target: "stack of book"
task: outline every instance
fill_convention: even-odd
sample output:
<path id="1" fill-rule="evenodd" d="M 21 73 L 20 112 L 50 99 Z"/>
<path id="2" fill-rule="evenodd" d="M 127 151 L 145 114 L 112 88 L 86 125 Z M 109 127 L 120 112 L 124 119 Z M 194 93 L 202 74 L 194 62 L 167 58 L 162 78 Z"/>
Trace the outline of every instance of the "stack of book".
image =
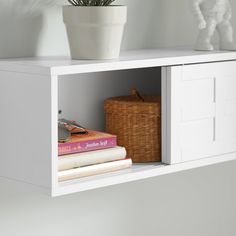
<path id="1" fill-rule="evenodd" d="M 58 178 L 59 182 L 85 177 L 101 174 L 112 172 L 129 168 L 133 165 L 131 159 L 125 157 L 127 154 L 125 148 L 117 146 L 117 139 L 115 135 L 113 135 L 96 131 L 88 130 L 88 133 L 83 135 L 72 135 L 71 140 L 65 143 L 59 143 L 58 146 L 59 157 L 58 166 Z"/>

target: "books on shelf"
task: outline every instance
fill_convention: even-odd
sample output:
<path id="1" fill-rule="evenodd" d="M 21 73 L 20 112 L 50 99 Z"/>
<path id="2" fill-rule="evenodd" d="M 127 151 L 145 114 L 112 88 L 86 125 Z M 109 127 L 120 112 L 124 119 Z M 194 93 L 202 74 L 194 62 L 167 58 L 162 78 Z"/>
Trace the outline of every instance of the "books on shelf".
<path id="1" fill-rule="evenodd" d="M 91 151 L 103 149 L 107 148 L 111 148 L 117 146 L 117 139 L 115 135 L 113 135 L 97 131 L 90 130 L 89 129 L 87 134 L 80 135 L 82 134 L 74 135 L 72 135 L 71 139 L 69 142 L 63 143 L 58 143 L 58 154 L 59 156 L 64 155 L 76 153 L 86 152 Z"/>
<path id="2" fill-rule="evenodd" d="M 88 130 L 88 134 L 78 135 L 73 134 L 70 141 L 65 143 L 58 143 L 58 181 L 61 182 L 75 179 L 85 177 L 107 173 L 125 169 L 132 167 L 132 159 L 127 158 L 126 148 L 117 146 L 117 139 L 115 135 L 105 133 L 91 130 Z"/>
<path id="3" fill-rule="evenodd" d="M 126 158 L 126 151 L 124 147 L 118 147 L 117 145 L 117 147 L 100 150 L 93 151 L 81 153 L 74 154 L 63 156 L 59 156 L 58 167 L 58 171 L 62 171 L 75 168 L 87 166 L 97 164 L 114 161 L 119 160 Z"/>
<path id="4" fill-rule="evenodd" d="M 114 161 L 100 164 L 92 165 L 80 168 L 77 168 L 69 170 L 64 171 L 60 171 L 58 175 L 58 181 L 61 182 L 75 179 L 85 177 L 92 176 L 100 174 L 103 174 L 120 170 L 127 169 L 131 167 L 132 163 L 131 159 L 124 159 L 122 160 Z"/>

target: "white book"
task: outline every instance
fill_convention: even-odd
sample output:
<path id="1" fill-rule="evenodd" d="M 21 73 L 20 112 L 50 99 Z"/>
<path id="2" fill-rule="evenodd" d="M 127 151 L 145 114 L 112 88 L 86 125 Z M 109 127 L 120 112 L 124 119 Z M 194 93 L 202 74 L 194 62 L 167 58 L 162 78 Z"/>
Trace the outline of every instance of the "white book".
<path id="1" fill-rule="evenodd" d="M 125 160 L 121 160 L 94 165 L 83 167 L 78 168 L 64 171 L 58 172 L 58 181 L 61 182 L 79 178 L 85 177 L 112 172 L 129 168 L 132 166 L 132 160 L 130 159 L 123 159 Z"/>
<path id="2" fill-rule="evenodd" d="M 124 147 L 113 147 L 115 148 L 110 148 L 106 149 L 87 152 L 74 154 L 71 155 L 59 156 L 58 166 L 58 170 L 61 171 L 67 170 L 75 168 L 87 166 L 97 164 L 114 161 L 119 160 L 126 158 L 127 153 Z"/>

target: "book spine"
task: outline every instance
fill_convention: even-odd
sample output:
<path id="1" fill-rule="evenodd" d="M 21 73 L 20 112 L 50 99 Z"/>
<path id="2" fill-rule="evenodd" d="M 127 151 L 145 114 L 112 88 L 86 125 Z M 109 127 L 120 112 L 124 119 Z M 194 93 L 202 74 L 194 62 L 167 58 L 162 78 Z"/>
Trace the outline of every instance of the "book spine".
<path id="1" fill-rule="evenodd" d="M 78 168 L 76 169 L 58 172 L 58 181 L 61 182 L 76 179 L 84 177 L 93 176 L 95 175 L 108 173 L 125 169 L 129 168 L 132 166 L 132 162 L 131 159 L 127 159 L 123 160 L 112 162 L 101 164 L 85 167 Z"/>
<path id="2" fill-rule="evenodd" d="M 61 171 L 67 170 L 80 167 L 92 165 L 97 164 L 125 159 L 127 154 L 125 148 L 121 147 L 115 147 L 113 148 L 109 148 L 107 149 L 94 151 L 75 154 L 69 155 L 60 156 L 59 158 L 58 165 L 58 170 Z"/>
<path id="3" fill-rule="evenodd" d="M 114 137 L 104 138 L 99 138 L 101 139 L 83 141 L 71 143 L 59 143 L 58 146 L 58 154 L 59 156 L 64 155 L 79 153 L 84 152 L 93 151 L 102 149 L 111 148 L 117 146 L 117 140 L 115 136 Z"/>

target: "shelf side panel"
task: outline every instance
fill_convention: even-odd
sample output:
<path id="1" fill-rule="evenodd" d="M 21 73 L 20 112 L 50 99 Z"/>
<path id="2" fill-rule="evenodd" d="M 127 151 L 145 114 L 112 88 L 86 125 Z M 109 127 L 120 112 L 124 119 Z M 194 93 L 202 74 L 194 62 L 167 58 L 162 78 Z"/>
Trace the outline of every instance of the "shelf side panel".
<path id="1" fill-rule="evenodd" d="M 1 153 L 0 158 L 0 176 L 5 178 L 35 185 L 46 188 L 51 188 L 51 103 L 51 83 L 49 78 L 45 76 L 31 75 L 22 73 L 8 72 L 0 71 L 0 106 L 1 110 L 0 123 L 0 131 L 1 129 L 0 142 Z"/>

